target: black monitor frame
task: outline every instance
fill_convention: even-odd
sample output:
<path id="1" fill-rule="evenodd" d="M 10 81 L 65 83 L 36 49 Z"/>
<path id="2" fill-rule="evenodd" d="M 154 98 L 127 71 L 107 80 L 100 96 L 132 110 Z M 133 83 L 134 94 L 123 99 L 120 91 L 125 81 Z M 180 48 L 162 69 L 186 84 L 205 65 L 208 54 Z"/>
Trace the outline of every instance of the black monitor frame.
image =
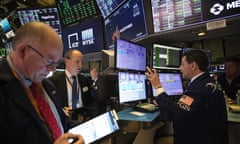
<path id="1" fill-rule="evenodd" d="M 114 54 L 114 65 L 115 69 L 119 70 L 138 71 L 146 71 L 147 61 L 147 49 L 145 46 L 132 41 L 121 38 L 118 38 L 115 43 Z M 126 47 L 127 46 L 129 47 Z"/>

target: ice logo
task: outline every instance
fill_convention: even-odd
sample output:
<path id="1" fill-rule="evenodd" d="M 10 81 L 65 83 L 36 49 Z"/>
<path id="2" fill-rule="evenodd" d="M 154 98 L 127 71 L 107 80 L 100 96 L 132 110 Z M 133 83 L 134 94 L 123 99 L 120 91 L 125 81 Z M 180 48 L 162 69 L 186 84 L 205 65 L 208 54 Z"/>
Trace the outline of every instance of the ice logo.
<path id="1" fill-rule="evenodd" d="M 215 15 L 219 15 L 224 9 L 224 6 L 218 3 L 215 4 L 211 7 L 210 12 L 211 13 Z"/>

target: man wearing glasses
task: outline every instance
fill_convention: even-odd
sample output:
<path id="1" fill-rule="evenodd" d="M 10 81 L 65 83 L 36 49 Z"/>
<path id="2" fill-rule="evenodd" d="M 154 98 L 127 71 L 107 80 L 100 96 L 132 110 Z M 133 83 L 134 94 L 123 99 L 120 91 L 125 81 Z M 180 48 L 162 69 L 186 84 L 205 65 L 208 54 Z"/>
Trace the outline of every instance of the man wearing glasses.
<path id="1" fill-rule="evenodd" d="M 69 119 L 57 105 L 56 93 L 53 84 L 45 78 L 49 73 L 51 71 L 55 71 L 56 65 L 61 58 L 63 49 L 63 45 L 57 33 L 49 25 L 39 22 L 30 22 L 19 28 L 12 42 L 13 47 L 11 53 L 4 59 L 0 61 L 0 111 L 1 115 L 0 120 L 0 128 L 3 132 L 0 138 L 7 140 L 9 144 L 16 143 L 26 143 L 59 144 L 68 143 L 68 139 L 72 138 L 76 138 L 79 140 L 74 144 L 84 144 L 83 140 L 81 136 L 68 133 L 63 134 L 67 129 L 70 123 Z"/>

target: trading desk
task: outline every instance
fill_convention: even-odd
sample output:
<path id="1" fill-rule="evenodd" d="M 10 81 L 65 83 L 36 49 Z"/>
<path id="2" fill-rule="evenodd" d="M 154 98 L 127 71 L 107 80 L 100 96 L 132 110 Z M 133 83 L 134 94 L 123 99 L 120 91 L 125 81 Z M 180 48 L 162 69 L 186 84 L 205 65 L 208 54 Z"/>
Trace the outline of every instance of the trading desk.
<path id="1" fill-rule="evenodd" d="M 154 142 L 154 136 L 157 129 L 157 128 L 161 127 L 164 123 L 160 121 L 157 123 L 153 124 L 150 122 L 152 122 L 160 115 L 160 111 L 155 112 L 151 113 L 140 112 L 144 115 L 140 116 L 138 116 L 130 113 L 134 111 L 132 108 L 128 108 L 118 112 L 118 114 L 119 120 L 123 120 L 136 121 L 141 122 L 141 127 L 139 131 L 138 132 L 137 136 L 136 136 L 134 141 L 133 144 L 153 144 Z"/>
<path id="2" fill-rule="evenodd" d="M 240 131 L 240 112 L 232 112 L 232 111 L 228 109 L 228 123 L 229 139 L 229 144 L 239 144 L 240 139 L 239 135 Z M 240 105 L 239 106 L 240 108 Z"/>

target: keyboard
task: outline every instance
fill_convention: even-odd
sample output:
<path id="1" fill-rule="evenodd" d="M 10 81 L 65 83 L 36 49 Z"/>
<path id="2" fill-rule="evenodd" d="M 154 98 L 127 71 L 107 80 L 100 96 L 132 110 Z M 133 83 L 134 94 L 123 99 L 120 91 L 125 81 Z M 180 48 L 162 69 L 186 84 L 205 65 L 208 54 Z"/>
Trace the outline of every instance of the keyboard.
<path id="1" fill-rule="evenodd" d="M 158 108 L 156 105 L 149 103 L 139 103 L 141 104 L 136 104 L 133 108 L 134 110 L 142 112 L 155 112 L 159 110 L 159 106 Z"/>

